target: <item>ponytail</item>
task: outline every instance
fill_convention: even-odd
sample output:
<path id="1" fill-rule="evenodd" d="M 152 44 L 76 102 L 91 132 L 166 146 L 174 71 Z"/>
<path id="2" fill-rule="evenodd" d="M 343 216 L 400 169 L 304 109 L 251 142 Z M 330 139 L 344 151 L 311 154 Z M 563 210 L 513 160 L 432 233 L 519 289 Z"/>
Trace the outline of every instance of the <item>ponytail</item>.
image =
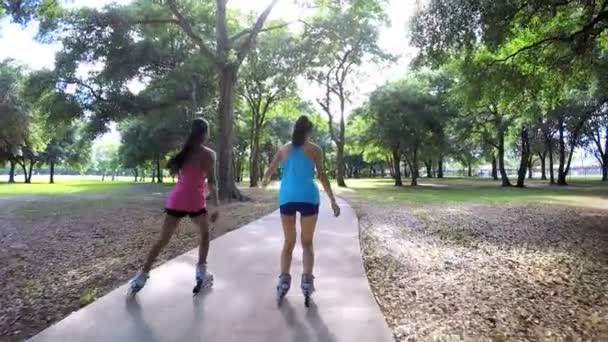
<path id="1" fill-rule="evenodd" d="M 191 132 L 180 151 L 168 161 L 167 166 L 172 176 L 177 175 L 193 152 L 195 148 L 204 142 L 207 136 L 209 124 L 205 119 L 201 118 L 193 119 Z"/>
<path id="2" fill-rule="evenodd" d="M 298 119 L 295 124 L 294 129 L 292 135 L 292 145 L 295 147 L 300 147 L 306 142 L 306 138 L 311 134 L 313 129 L 313 125 L 309 118 L 305 115 L 301 115 Z"/>

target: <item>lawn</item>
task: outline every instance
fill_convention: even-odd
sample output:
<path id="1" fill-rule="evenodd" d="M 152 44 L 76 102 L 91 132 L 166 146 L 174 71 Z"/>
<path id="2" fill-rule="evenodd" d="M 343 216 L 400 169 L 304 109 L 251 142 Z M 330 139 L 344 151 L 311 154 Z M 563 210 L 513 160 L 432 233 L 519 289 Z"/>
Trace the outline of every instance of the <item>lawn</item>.
<path id="1" fill-rule="evenodd" d="M 161 188 L 172 184 L 171 179 L 165 179 L 165 183 L 157 185 L 151 185 L 147 182 L 135 183 L 132 182 L 132 177 L 121 177 L 114 181 L 107 179 L 101 182 L 100 177 L 74 176 L 57 176 L 54 184 L 48 184 L 48 176 L 35 176 L 31 184 L 27 184 L 20 182 L 14 183 L 0 182 L 0 197 L 27 195 L 62 195 L 84 193 L 102 193 L 127 188 L 131 185 L 135 184 L 149 187 L 154 186 Z"/>
<path id="2" fill-rule="evenodd" d="M 391 180 L 347 180 L 348 188 L 336 190 L 340 195 L 348 199 L 356 209 L 360 220 L 360 238 L 365 266 L 372 289 L 397 341 L 608 341 L 608 201 L 608 184 L 597 181 L 572 180 L 571 185 L 566 187 L 548 186 L 546 182 L 528 181 L 525 189 L 501 188 L 499 183 L 490 180 L 452 179 L 421 179 L 419 187 L 394 187 Z"/>
<path id="3" fill-rule="evenodd" d="M 406 185 L 402 187 L 394 187 L 392 179 L 359 179 L 347 180 L 348 188 L 338 190 L 339 194 L 352 198 L 383 202 L 392 202 L 399 201 L 419 203 L 440 203 L 444 202 L 459 203 L 554 203 L 588 206 L 599 208 L 608 208 L 608 183 L 603 183 L 595 180 L 591 181 L 575 180 L 568 187 L 549 186 L 546 181 L 527 180 L 527 187 L 523 189 L 514 187 L 502 188 L 499 182 L 483 179 L 444 178 L 446 179 L 420 179 L 417 188 Z"/>

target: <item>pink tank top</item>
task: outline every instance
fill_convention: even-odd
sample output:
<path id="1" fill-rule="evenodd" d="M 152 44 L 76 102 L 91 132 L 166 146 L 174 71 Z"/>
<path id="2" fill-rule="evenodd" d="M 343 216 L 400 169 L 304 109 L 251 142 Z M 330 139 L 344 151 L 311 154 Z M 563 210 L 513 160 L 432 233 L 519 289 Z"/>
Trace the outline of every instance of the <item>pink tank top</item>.
<path id="1" fill-rule="evenodd" d="M 206 207 L 207 183 L 206 185 L 207 171 L 195 164 L 186 164 L 180 171 L 178 177 L 178 181 L 169 194 L 166 201 L 166 208 L 179 211 L 192 212 L 197 212 Z"/>

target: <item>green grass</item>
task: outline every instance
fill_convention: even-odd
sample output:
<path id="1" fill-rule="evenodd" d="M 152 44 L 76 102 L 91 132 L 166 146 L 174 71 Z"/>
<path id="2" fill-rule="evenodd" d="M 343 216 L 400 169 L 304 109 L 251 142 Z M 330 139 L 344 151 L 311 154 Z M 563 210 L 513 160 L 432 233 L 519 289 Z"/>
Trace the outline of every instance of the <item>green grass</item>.
<path id="1" fill-rule="evenodd" d="M 21 183 L 0 183 L 0 196 L 40 195 L 65 195 L 83 193 L 101 193 L 119 190 L 120 189 L 126 189 L 130 186 L 137 185 L 151 185 L 147 182 L 135 183 L 124 180 L 112 181 L 108 180 L 104 181 L 79 178 L 74 178 L 60 178 L 53 184 L 49 184 L 47 179 L 34 179 L 33 183 L 29 184 Z M 164 184 L 171 185 L 171 183 L 162 183 Z M 171 179 L 166 180 L 171 181 Z"/>
<path id="2" fill-rule="evenodd" d="M 80 301 L 80 306 L 83 307 L 88 305 L 92 303 L 96 300 L 98 296 L 98 292 L 97 288 L 85 288 L 87 289 L 83 290 L 80 296 L 79 303 Z"/>
<path id="3" fill-rule="evenodd" d="M 40 183 L 24 184 L 20 183 L 8 184 L 4 183 L 0 185 L 0 195 L 38 195 L 61 194 L 67 194 L 85 192 L 102 192 L 107 191 L 128 185 L 128 183 L 120 182 L 79 182 L 74 182 L 50 184 Z"/>
<path id="4" fill-rule="evenodd" d="M 583 181 L 573 180 L 569 186 L 565 187 L 549 186 L 546 182 L 534 181 L 527 181 L 527 188 L 501 188 L 500 183 L 490 180 L 449 178 L 451 179 L 419 179 L 419 187 L 411 187 L 407 185 L 402 187 L 394 187 L 392 179 L 361 179 L 347 180 L 348 188 L 337 190 L 340 195 L 357 199 L 380 202 L 388 202 L 401 201 L 425 203 L 459 202 L 496 203 L 514 202 L 519 203 L 557 203 L 595 207 L 608 209 L 608 184 L 597 181 Z"/>

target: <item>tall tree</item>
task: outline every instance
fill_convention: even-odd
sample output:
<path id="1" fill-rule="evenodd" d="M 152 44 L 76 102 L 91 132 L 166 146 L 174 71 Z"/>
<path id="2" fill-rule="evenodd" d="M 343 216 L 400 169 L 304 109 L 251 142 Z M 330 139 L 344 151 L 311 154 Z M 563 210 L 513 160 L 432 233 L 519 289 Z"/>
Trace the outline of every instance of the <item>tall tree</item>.
<path id="1" fill-rule="evenodd" d="M 586 144 L 593 155 L 597 159 L 602 171 L 602 181 L 608 181 L 608 114 L 606 111 L 602 111 L 601 115 L 592 116 L 585 130 L 585 135 L 587 140 Z"/>
<path id="2" fill-rule="evenodd" d="M 8 161 L 9 165 L 9 182 L 14 182 L 15 169 L 23 146 L 25 145 L 27 134 L 31 120 L 30 109 L 23 97 L 23 88 L 26 78 L 23 69 L 10 60 L 0 61 L 0 155 L 2 159 Z"/>
<path id="3" fill-rule="evenodd" d="M 307 65 L 306 61 L 308 53 L 301 42 L 300 38 L 290 33 L 285 27 L 267 33 L 258 39 L 257 43 L 246 60 L 241 75 L 241 83 L 240 92 L 247 102 L 251 117 L 250 132 L 251 147 L 250 156 L 250 187 L 256 187 L 260 178 L 260 140 L 269 113 L 275 104 L 288 97 L 293 96 L 296 86 L 296 78 L 303 73 Z"/>
<path id="4" fill-rule="evenodd" d="M 378 37 L 378 28 L 385 19 L 384 9 L 385 1 L 381 0 L 363 1 L 357 0 L 347 1 L 319 1 L 317 12 L 306 25 L 306 35 L 310 49 L 318 51 L 310 73 L 309 78 L 321 86 L 323 95 L 316 100 L 328 117 L 328 125 L 332 139 L 337 146 L 337 181 L 339 186 L 346 187 L 344 157 L 346 138 L 345 134 L 346 130 L 345 118 L 347 106 L 351 99 L 352 89 L 356 86 L 352 79 L 356 72 L 356 67 L 368 60 L 376 60 L 390 57 L 382 52 L 377 43 Z M 336 122 L 339 127 L 333 127 Z"/>
<path id="5" fill-rule="evenodd" d="M 100 12 L 95 10 L 83 9 L 73 12 L 69 12 L 59 20 L 52 20 L 44 27 L 51 32 L 54 27 L 66 31 L 73 30 L 67 41 L 64 38 L 64 51 L 57 59 L 74 71 L 75 60 L 83 60 L 89 62 L 97 62 L 99 57 L 110 52 L 115 62 L 122 57 L 123 63 L 110 63 L 106 60 L 104 71 L 96 81 L 104 81 L 106 95 L 98 92 L 96 84 L 86 84 L 73 77 L 75 73 L 68 71 L 66 83 L 77 83 L 97 104 L 95 110 L 98 122 L 102 126 L 119 113 L 127 113 L 134 110 L 141 112 L 145 106 L 157 108 L 163 104 L 143 102 L 132 94 L 124 93 L 124 84 L 137 76 L 141 76 L 142 65 L 124 63 L 125 58 L 137 61 L 137 57 L 147 62 L 151 71 L 176 68 L 173 59 L 165 60 L 158 55 L 141 53 L 125 54 L 125 49 L 130 46 L 145 48 L 149 46 L 150 41 L 138 41 L 139 33 L 146 31 L 150 27 L 167 26 L 180 28 L 180 35 L 187 37 L 187 46 L 194 48 L 198 56 L 206 61 L 213 69 L 217 76 L 219 95 L 218 105 L 219 147 L 219 191 L 221 199 L 228 200 L 242 197 L 235 184 L 232 159 L 235 91 L 239 70 L 243 62 L 253 47 L 258 34 L 263 31 L 265 22 L 278 0 L 272 0 L 256 19 L 253 26 L 231 35 L 229 31 L 234 29 L 236 21 L 228 19 L 227 0 L 215 0 L 215 7 L 209 3 L 178 2 L 174 0 L 165 0 L 152 3 L 140 0 L 132 3 L 125 7 L 112 7 Z M 87 49 L 90 40 L 102 43 L 100 48 Z M 69 57 L 75 49 L 80 54 L 79 58 L 74 59 Z M 171 99 L 174 104 L 176 100 L 184 100 L 183 93 L 180 97 Z M 85 53 L 92 49 L 95 53 Z M 107 65 L 112 65 L 114 69 L 109 69 Z"/>

